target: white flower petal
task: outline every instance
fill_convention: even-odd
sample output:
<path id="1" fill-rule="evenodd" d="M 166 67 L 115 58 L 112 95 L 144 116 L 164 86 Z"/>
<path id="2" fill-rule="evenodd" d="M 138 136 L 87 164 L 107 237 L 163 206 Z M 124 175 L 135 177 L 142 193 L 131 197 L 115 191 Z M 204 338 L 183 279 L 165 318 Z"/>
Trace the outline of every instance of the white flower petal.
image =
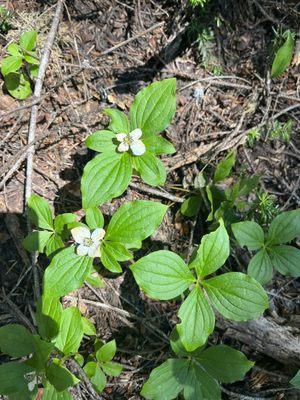
<path id="1" fill-rule="evenodd" d="M 77 247 L 76 251 L 79 256 L 84 256 L 88 254 L 90 248 L 87 246 L 85 246 L 81 244 Z"/>
<path id="2" fill-rule="evenodd" d="M 127 135 L 128 134 L 123 133 L 119 133 L 117 134 L 116 135 L 116 139 L 120 142 L 122 142 L 126 139 Z"/>
<path id="3" fill-rule="evenodd" d="M 129 150 L 129 144 L 122 142 L 118 147 L 118 151 L 123 152 L 125 152 Z"/>
<path id="4" fill-rule="evenodd" d="M 102 228 L 98 228 L 94 230 L 91 236 L 91 238 L 95 244 L 96 242 L 98 243 L 104 238 L 105 234 L 105 230 Z"/>
<path id="5" fill-rule="evenodd" d="M 133 154 L 137 156 L 144 154 L 146 150 L 144 143 L 140 140 L 136 140 L 135 142 L 130 145 L 130 147 L 132 151 Z"/>
<path id="6" fill-rule="evenodd" d="M 71 228 L 71 232 L 72 236 L 76 243 L 81 244 L 83 244 L 85 239 L 89 239 L 91 236 L 90 230 L 88 228 L 84 227 L 76 227 L 72 229 Z"/>
<path id="7" fill-rule="evenodd" d="M 138 128 L 129 133 L 129 136 L 132 141 L 135 141 L 141 138 L 142 134 L 142 130 Z"/>
<path id="8" fill-rule="evenodd" d="M 88 255 L 93 258 L 98 257 L 100 257 L 101 253 L 100 252 L 100 245 L 99 244 L 91 246 L 88 250 Z"/>

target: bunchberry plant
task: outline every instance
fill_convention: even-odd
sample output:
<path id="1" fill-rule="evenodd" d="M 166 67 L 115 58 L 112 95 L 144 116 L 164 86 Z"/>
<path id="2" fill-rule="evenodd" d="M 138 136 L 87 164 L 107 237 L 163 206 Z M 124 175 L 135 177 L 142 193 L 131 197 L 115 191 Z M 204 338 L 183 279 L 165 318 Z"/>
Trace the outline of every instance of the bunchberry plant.
<path id="1" fill-rule="evenodd" d="M 288 68 L 292 60 L 295 44 L 295 34 L 290 31 L 291 30 L 287 30 L 282 34 L 276 32 L 276 37 L 274 42 L 275 54 L 271 70 L 271 76 L 274 78 L 279 76 L 283 74 Z M 283 43 L 279 48 L 279 43 L 283 41 Z"/>
<path id="2" fill-rule="evenodd" d="M 262 284 L 268 283 L 273 278 L 273 268 L 282 274 L 295 277 L 300 277 L 300 250 L 294 246 L 286 245 L 300 235 L 300 209 L 291 211 L 281 212 L 271 223 L 266 234 L 262 227 L 257 223 L 253 221 L 244 221 L 232 225 L 232 230 L 239 245 L 242 247 L 246 246 L 249 251 L 257 251 L 250 261 L 247 272 L 251 276 Z"/>
<path id="3" fill-rule="evenodd" d="M 39 59 L 35 50 L 37 38 L 37 31 L 27 31 L 20 38 L 19 43 L 12 43 L 8 45 L 7 50 L 8 56 L 7 56 L 1 60 L 1 72 L 4 78 L 5 86 L 9 93 L 14 97 L 21 100 L 28 98 L 32 94 L 31 83 L 31 79 L 37 76 L 39 65 Z"/>
<path id="4" fill-rule="evenodd" d="M 106 344 L 99 340 L 96 340 L 94 347 L 94 353 L 90 354 L 88 358 L 88 362 L 83 366 L 84 370 L 91 381 L 95 389 L 98 393 L 102 392 L 106 385 L 107 380 L 106 375 L 114 377 L 119 376 L 121 373 L 123 368 L 121 364 L 112 361 L 117 349 L 115 339 L 107 343 Z"/>
<path id="5" fill-rule="evenodd" d="M 225 345 L 219 345 L 208 347 L 204 346 L 193 352 L 187 352 L 181 342 L 176 331 L 171 334 L 170 342 L 172 349 L 176 355 L 176 358 L 170 358 L 152 371 L 148 379 L 143 386 L 141 394 L 144 398 L 151 400 L 171 400 L 176 398 L 182 392 L 185 400 L 221 400 L 221 392 L 219 383 L 231 383 L 242 379 L 245 375 L 252 367 L 254 363 L 247 359 L 244 354 Z"/>
<path id="6" fill-rule="evenodd" d="M 236 321 L 244 321 L 256 318 L 261 315 L 268 306 L 268 299 L 266 293 L 258 282 L 248 275 L 237 272 L 231 272 L 207 278 L 223 266 L 229 255 L 229 238 L 222 219 L 219 228 L 215 231 L 203 237 L 197 253 L 188 266 L 179 255 L 169 251 L 156 251 L 142 258 L 130 267 L 139 286 L 151 298 L 162 300 L 174 299 L 188 291 L 187 295 L 178 312 L 178 316 L 181 321 L 176 327 L 186 351 L 192 351 L 205 344 L 209 335 L 213 332 L 215 325 L 215 317 L 212 306 L 226 318 Z"/>
<path id="7" fill-rule="evenodd" d="M 150 185 L 155 186 L 164 184 L 166 179 L 166 170 L 162 162 L 156 155 L 171 154 L 176 152 L 172 144 L 158 134 L 168 126 L 174 115 L 176 108 L 176 99 L 175 95 L 176 85 L 176 79 L 167 79 L 160 82 L 155 82 L 139 92 L 131 105 L 129 117 L 117 109 L 105 109 L 105 113 L 110 116 L 111 120 L 107 130 L 97 131 L 87 138 L 86 143 L 87 147 L 100 153 L 86 165 L 81 182 L 82 200 L 84 209 L 100 205 L 114 197 L 121 195 L 129 185 L 133 171 L 138 174 L 142 180 Z"/>

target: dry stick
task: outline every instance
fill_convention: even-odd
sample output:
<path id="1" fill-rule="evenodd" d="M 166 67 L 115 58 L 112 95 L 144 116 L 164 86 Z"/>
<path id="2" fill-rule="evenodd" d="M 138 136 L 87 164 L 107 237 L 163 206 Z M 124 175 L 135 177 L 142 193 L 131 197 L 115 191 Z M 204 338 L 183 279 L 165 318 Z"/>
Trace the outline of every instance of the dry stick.
<path id="1" fill-rule="evenodd" d="M 154 196 L 163 198 L 171 201 L 175 203 L 183 203 L 185 199 L 160 190 L 154 189 L 145 185 L 133 183 L 131 183 L 128 185 L 132 188 L 140 191 Z"/>
<path id="2" fill-rule="evenodd" d="M 37 100 L 41 98 L 44 78 L 49 61 L 51 51 L 59 24 L 63 6 L 63 0 L 58 0 L 55 13 L 51 27 L 46 41 L 44 47 L 34 91 L 34 95 Z M 32 193 L 32 185 L 33 163 L 34 153 L 35 149 L 33 144 L 26 152 L 27 156 L 26 180 L 25 187 L 25 205 Z M 38 112 L 38 104 L 32 105 L 28 136 L 28 143 L 34 142 L 35 136 Z M 34 282 L 34 287 L 35 297 L 39 298 L 41 293 L 39 283 L 38 271 L 36 267 L 37 255 L 36 252 L 32 254 L 32 267 Z M 28 231 L 31 232 L 31 223 L 27 214 L 27 221 Z"/>

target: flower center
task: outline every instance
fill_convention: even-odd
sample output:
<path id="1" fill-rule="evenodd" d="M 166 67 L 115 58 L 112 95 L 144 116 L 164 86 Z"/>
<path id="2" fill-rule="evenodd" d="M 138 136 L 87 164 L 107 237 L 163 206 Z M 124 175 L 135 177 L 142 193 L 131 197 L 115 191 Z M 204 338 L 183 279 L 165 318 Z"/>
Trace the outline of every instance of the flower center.
<path id="1" fill-rule="evenodd" d="M 84 241 L 84 246 L 91 247 L 93 244 L 93 240 L 89 238 L 85 238 Z"/>

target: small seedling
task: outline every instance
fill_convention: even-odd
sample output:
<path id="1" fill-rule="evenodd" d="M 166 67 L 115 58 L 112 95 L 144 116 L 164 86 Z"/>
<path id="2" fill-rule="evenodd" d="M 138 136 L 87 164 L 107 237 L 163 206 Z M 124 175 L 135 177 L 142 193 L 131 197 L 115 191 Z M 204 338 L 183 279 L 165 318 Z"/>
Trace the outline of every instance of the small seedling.
<path id="1" fill-rule="evenodd" d="M 14 43 L 9 44 L 7 48 L 7 53 L 10 54 L 1 60 L 1 72 L 3 76 L 6 88 L 11 95 L 16 98 L 22 100 L 28 98 L 32 93 L 31 80 L 38 75 L 39 61 L 36 51 L 35 52 L 37 37 L 37 31 L 28 31 L 23 34 L 20 39 L 18 44 Z"/>

